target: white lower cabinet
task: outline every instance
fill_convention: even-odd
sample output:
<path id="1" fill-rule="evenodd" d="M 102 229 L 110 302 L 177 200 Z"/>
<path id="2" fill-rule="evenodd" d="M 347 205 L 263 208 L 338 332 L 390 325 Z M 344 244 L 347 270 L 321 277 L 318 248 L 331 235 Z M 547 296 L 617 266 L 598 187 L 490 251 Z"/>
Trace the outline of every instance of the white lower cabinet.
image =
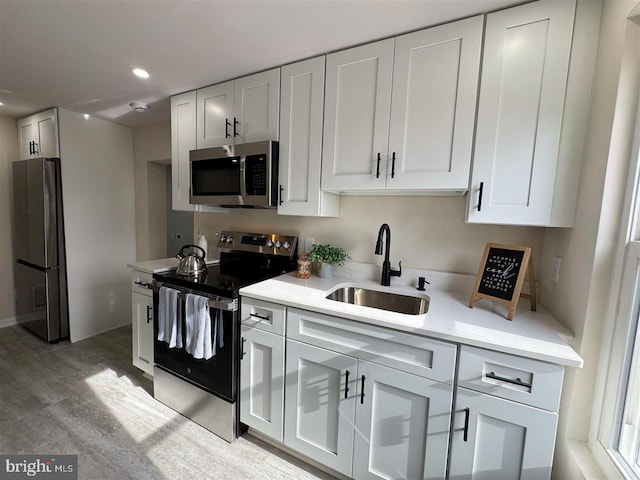
<path id="1" fill-rule="evenodd" d="M 452 386 L 359 359 L 358 365 L 356 410 L 355 435 L 353 463 L 353 478 L 360 479 L 441 479 L 445 477 L 448 448 L 452 398 Z"/>
<path id="2" fill-rule="evenodd" d="M 449 476 L 449 480 L 536 480 L 549 479 L 551 474 L 557 419 L 557 413 L 547 411 L 458 387 L 457 394 Z"/>
<path id="3" fill-rule="evenodd" d="M 241 422 L 334 471 L 354 479 L 547 480 L 551 477 L 563 366 L 467 345 L 459 345 L 346 319 L 254 299 L 242 298 Z M 457 380 L 454 384 L 457 360 Z"/>
<path id="4" fill-rule="evenodd" d="M 355 378 L 357 367 L 356 358 L 287 339 L 286 369 L 287 381 L 285 397 L 285 427 L 284 444 L 338 472 L 351 476 L 356 398 Z"/>
<path id="5" fill-rule="evenodd" d="M 137 271 L 133 271 L 132 282 L 132 364 L 153 377 L 154 351 L 153 299 L 151 291 L 146 288 L 146 283 L 151 282 L 151 275 Z"/>
<path id="6" fill-rule="evenodd" d="M 283 442 L 284 371 L 284 340 L 283 336 L 243 325 L 241 329 L 242 341 L 241 369 L 240 414 L 241 421 L 250 427 L 278 441 Z"/>
<path id="7" fill-rule="evenodd" d="M 558 408 L 564 369 L 559 365 L 464 345 L 460 349 L 455 414 L 453 429 L 449 478 L 453 480 L 546 480 L 550 478 L 554 450 Z"/>
<path id="8" fill-rule="evenodd" d="M 287 314 L 285 415 L 284 444 L 344 475 L 359 479 L 443 479 L 446 472 L 453 390 L 453 377 L 456 347 L 450 344 L 330 316 L 289 308 Z M 447 379 L 441 382 L 427 376 Z"/>
<path id="9" fill-rule="evenodd" d="M 254 430 L 279 442 L 283 441 L 284 386 L 285 381 L 284 358 L 284 336 L 286 308 L 279 304 L 247 298 L 241 300 L 241 355 L 240 378 L 240 421 Z"/>

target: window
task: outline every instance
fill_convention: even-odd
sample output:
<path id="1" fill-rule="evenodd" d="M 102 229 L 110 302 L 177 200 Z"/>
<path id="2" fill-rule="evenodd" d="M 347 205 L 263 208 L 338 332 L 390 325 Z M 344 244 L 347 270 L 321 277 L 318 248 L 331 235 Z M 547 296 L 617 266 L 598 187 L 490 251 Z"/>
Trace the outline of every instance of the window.
<path id="1" fill-rule="evenodd" d="M 626 333 L 626 340 L 621 358 L 621 366 L 617 391 L 616 392 L 617 404 L 614 409 L 613 422 L 612 442 L 609 448 L 610 453 L 629 478 L 640 479 L 640 340 L 638 319 L 640 304 L 640 241 L 632 241 L 627 244 L 627 249 L 618 307 L 619 312 L 618 319 L 619 324 Z"/>
<path id="2" fill-rule="evenodd" d="M 640 104 L 635 113 L 635 126 L 632 145 L 629 151 L 630 159 L 624 205 L 618 242 L 618 256 L 615 261 L 613 281 L 607 318 L 615 321 L 604 321 L 612 326 L 604 331 L 603 349 L 603 359 L 607 361 L 606 366 L 600 372 L 602 383 L 597 437 L 591 445 L 595 454 L 606 453 L 606 457 L 613 462 L 619 471 L 628 479 L 640 480 L 640 284 L 640 157 Z M 640 40 L 639 8 L 636 8 L 635 15 L 632 15 L 625 48 L 634 48 L 637 53 Z M 639 65 L 634 65 L 631 69 L 637 69 Z M 633 125 L 633 116 L 629 120 Z"/>

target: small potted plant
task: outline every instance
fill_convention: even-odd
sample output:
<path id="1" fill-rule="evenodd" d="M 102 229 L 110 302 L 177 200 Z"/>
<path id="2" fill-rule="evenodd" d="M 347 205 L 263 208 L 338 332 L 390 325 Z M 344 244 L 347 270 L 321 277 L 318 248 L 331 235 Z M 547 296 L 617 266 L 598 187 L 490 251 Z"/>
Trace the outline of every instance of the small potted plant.
<path id="1" fill-rule="evenodd" d="M 313 244 L 310 251 L 308 259 L 318 263 L 318 275 L 322 278 L 332 278 L 333 274 L 333 267 L 336 265 L 343 266 L 346 259 L 350 258 L 346 251 L 342 248 L 333 246 L 328 244 L 324 245 L 320 244 Z"/>

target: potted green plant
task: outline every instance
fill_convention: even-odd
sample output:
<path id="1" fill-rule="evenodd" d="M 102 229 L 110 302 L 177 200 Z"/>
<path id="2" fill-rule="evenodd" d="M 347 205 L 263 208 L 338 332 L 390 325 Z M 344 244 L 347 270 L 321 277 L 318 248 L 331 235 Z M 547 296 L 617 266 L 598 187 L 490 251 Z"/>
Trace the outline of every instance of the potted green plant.
<path id="1" fill-rule="evenodd" d="M 350 258 L 346 251 L 340 247 L 333 246 L 329 244 L 313 244 L 308 259 L 318 263 L 318 275 L 322 278 L 332 278 L 333 274 L 333 267 L 336 265 L 343 266 L 346 259 Z"/>

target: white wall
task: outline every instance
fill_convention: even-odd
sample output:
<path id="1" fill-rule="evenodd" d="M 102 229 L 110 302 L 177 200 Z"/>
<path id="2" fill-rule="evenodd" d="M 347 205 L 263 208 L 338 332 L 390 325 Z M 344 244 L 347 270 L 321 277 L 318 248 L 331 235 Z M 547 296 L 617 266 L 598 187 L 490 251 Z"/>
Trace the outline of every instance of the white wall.
<path id="1" fill-rule="evenodd" d="M 18 136 L 16 118 L 0 115 L 0 239 L 0 245 L 3 253 L 0 257 L 0 327 L 15 323 L 14 285 L 13 274 L 12 233 L 12 177 L 11 162 L 18 159 Z"/>
<path id="2" fill-rule="evenodd" d="M 67 270 L 69 297 L 70 341 L 77 341 L 131 322 L 131 298 L 130 273 L 126 264 L 135 261 L 135 212 L 133 134 L 132 129 L 94 118 L 85 119 L 81 114 L 59 109 L 59 120 L 67 260 Z"/>
<path id="3" fill-rule="evenodd" d="M 574 229 L 548 230 L 544 240 L 541 281 L 542 295 L 551 312 L 575 334 L 576 340 L 574 347 L 584 360 L 584 369 L 569 369 L 566 374 L 559 420 L 559 429 L 553 477 L 557 479 L 584 478 L 582 470 L 586 466 L 576 459 L 577 450 L 572 446 L 574 441 L 587 443 L 594 400 L 594 387 L 598 371 L 603 325 L 612 320 L 606 318 L 615 253 L 615 245 L 626 178 L 631 129 L 638 97 L 638 79 L 621 78 L 621 70 L 625 64 L 637 70 L 640 65 L 636 47 L 629 58 L 623 59 L 628 24 L 627 17 L 638 1 L 606 0 L 603 7 L 590 125 Z M 555 285 L 550 280 L 551 261 L 554 255 L 563 257 L 559 283 Z"/>
<path id="4" fill-rule="evenodd" d="M 539 265 L 544 232 L 542 228 L 480 225 L 465 224 L 465 197 L 357 196 L 343 196 L 340 200 L 340 218 L 322 218 L 282 216 L 271 210 L 231 210 L 228 214 L 208 213 L 195 213 L 194 231 L 202 230 L 207 236 L 210 246 L 216 244 L 215 231 L 236 229 L 261 232 L 287 233 L 315 238 L 316 243 L 331 243 L 344 247 L 355 261 L 373 263 L 382 263 L 382 257 L 374 255 L 375 244 L 379 227 L 383 223 L 389 223 L 391 230 L 391 260 L 394 268 L 400 260 L 406 266 L 462 273 L 477 273 L 485 244 L 491 242 L 533 246 L 535 264 Z"/>

